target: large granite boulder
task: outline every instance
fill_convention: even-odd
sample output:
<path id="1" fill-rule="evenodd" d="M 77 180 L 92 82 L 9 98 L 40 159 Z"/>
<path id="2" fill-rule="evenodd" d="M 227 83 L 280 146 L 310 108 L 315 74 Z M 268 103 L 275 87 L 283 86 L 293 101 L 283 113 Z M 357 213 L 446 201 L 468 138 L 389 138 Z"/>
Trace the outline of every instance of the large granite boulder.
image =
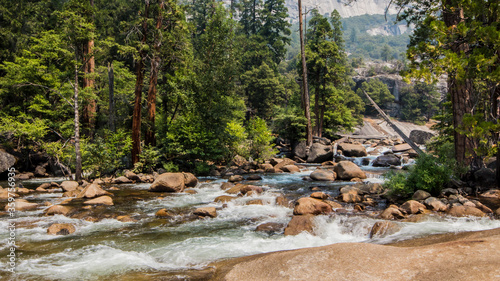
<path id="1" fill-rule="evenodd" d="M 393 154 L 389 154 L 385 155 L 382 155 L 377 157 L 373 163 L 373 166 L 376 167 L 384 167 L 397 166 L 401 165 L 401 159 L 395 155 Z"/>
<path id="2" fill-rule="evenodd" d="M 335 172 L 334 172 L 330 170 L 321 169 L 317 169 L 310 174 L 310 178 L 316 181 L 334 181 L 336 176 Z"/>
<path id="3" fill-rule="evenodd" d="M 426 144 L 434 135 L 433 133 L 425 131 L 419 130 L 413 130 L 410 132 L 409 139 L 412 140 L 414 143 L 419 144 Z"/>
<path id="4" fill-rule="evenodd" d="M 366 179 L 366 175 L 357 165 L 352 162 L 348 161 L 340 161 L 334 168 L 335 173 L 336 173 L 338 178 L 344 180 L 350 180 L 354 178 L 365 179 Z"/>
<path id="5" fill-rule="evenodd" d="M 307 158 L 307 162 L 312 163 L 320 163 L 324 162 L 333 158 L 333 149 L 331 145 L 324 145 L 320 143 L 313 143 L 309 149 L 309 153 Z"/>
<path id="6" fill-rule="evenodd" d="M 63 181 L 60 185 L 61 188 L 65 191 L 71 191 L 76 190 L 79 186 L 78 182 L 74 181 Z"/>
<path id="7" fill-rule="evenodd" d="M 12 155 L 6 152 L 2 149 L 0 149 L 0 174 L 6 171 L 10 168 L 14 166 L 16 162 L 16 158 Z"/>
<path id="8" fill-rule="evenodd" d="M 483 217 L 487 215 L 476 207 L 468 206 L 455 206 L 451 208 L 450 208 L 447 213 L 452 216 L 459 217 L 473 216 L 478 217 Z"/>
<path id="9" fill-rule="evenodd" d="M 365 147 L 360 144 L 359 144 L 342 143 L 338 145 L 338 149 L 342 151 L 344 156 L 351 157 L 363 157 L 368 155 L 366 151 Z"/>
<path id="10" fill-rule="evenodd" d="M 163 173 L 157 177 L 150 187 L 148 191 L 157 192 L 182 192 L 186 186 L 186 183 L 192 186 L 197 180 L 192 179 L 191 175 L 187 176 L 183 173 Z"/>
<path id="11" fill-rule="evenodd" d="M 307 154 L 308 151 L 307 146 L 305 141 L 302 141 L 295 146 L 293 150 L 294 155 L 302 159 L 306 159 L 308 155 Z"/>
<path id="12" fill-rule="evenodd" d="M 294 215 L 289 223 L 285 229 L 284 234 L 285 236 L 292 235 L 297 235 L 305 231 L 310 233 L 313 234 L 314 224 L 314 215 L 310 214 L 306 215 Z"/>
<path id="13" fill-rule="evenodd" d="M 88 199 L 94 198 L 105 195 L 112 195 L 112 194 L 104 190 L 98 185 L 93 183 L 84 188 L 76 197 L 79 198 L 90 198 Z"/>
<path id="14" fill-rule="evenodd" d="M 398 223 L 390 221 L 378 221 L 373 225 L 369 235 L 370 238 L 380 238 L 391 235 L 398 232 L 402 227 Z"/>
<path id="15" fill-rule="evenodd" d="M 321 200 L 316 199 L 309 197 L 303 197 L 296 201 L 294 209 L 293 212 L 294 215 L 302 215 L 311 214 L 316 215 L 330 213 L 333 211 L 331 206 Z"/>

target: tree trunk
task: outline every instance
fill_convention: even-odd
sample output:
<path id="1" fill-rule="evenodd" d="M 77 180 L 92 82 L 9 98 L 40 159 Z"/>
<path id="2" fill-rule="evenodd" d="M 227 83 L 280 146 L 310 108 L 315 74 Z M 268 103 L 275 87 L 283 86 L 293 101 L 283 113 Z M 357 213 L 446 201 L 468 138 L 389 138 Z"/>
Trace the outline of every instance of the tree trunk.
<path id="1" fill-rule="evenodd" d="M 144 64 L 145 52 L 142 46 L 139 52 L 139 58 L 136 64 L 136 75 L 135 96 L 133 116 L 132 123 L 132 163 L 134 164 L 138 162 L 141 149 L 140 145 L 141 145 L 140 135 L 141 127 L 141 113 L 142 91 L 144 79 L 144 72 L 143 74 Z M 141 45 L 146 44 L 147 36 L 147 21 L 149 14 L 149 0 L 145 0 L 145 11 L 143 25 L 143 36 L 141 41 Z"/>
<path id="2" fill-rule="evenodd" d="M 75 154 L 76 162 L 75 167 L 76 165 L 75 172 L 75 181 L 80 183 L 82 180 L 82 162 L 80 144 L 80 133 L 79 116 L 78 93 L 78 66 L 79 65 L 75 64 L 74 99 L 74 114 L 75 146 Z"/>
<path id="3" fill-rule="evenodd" d="M 473 163 L 473 158 L 470 156 L 474 155 L 474 141 L 469 139 L 464 135 L 457 132 L 457 129 L 462 126 L 464 114 L 471 114 L 473 105 L 472 98 L 473 85 L 471 79 L 457 79 L 455 73 L 448 73 L 448 91 L 451 97 L 453 115 L 454 137 L 454 142 L 456 159 L 459 164 L 477 166 L 477 163 Z M 452 0 L 445 0 L 443 3 L 443 18 L 446 26 L 453 30 L 458 24 L 464 20 L 463 9 L 453 6 Z M 468 44 L 456 41 L 450 45 L 452 51 L 459 55 L 463 52 L 467 52 L 469 48 Z"/>
<path id="4" fill-rule="evenodd" d="M 83 81 L 83 88 L 85 89 L 89 87 L 91 91 L 94 89 L 95 81 L 92 76 L 95 71 L 95 60 L 93 55 L 94 45 L 94 39 L 89 40 L 84 48 L 84 54 L 83 58 L 84 62 L 84 71 L 85 75 Z M 83 121 L 84 127 L 88 136 L 92 136 L 94 132 L 96 119 L 97 104 L 95 99 L 88 99 L 88 103 L 84 108 L 83 117 Z M 94 0 L 89 0 L 92 7 L 94 6 Z"/>
<path id="5" fill-rule="evenodd" d="M 146 131 L 145 140 L 145 145 L 154 146 L 156 145 L 155 130 L 156 99 L 157 87 L 158 70 L 160 62 L 160 58 L 156 55 L 151 62 L 151 74 L 150 83 L 148 91 L 147 105 L 148 115 L 148 121 L 149 125 Z"/>
<path id="6" fill-rule="evenodd" d="M 145 140 L 145 145 L 150 146 L 156 146 L 155 129 L 156 102 L 158 74 L 160 65 L 160 56 L 159 56 L 161 44 L 161 36 L 156 36 L 154 45 L 155 53 L 151 62 L 151 74 L 149 85 L 147 102 L 148 118 L 148 126 L 146 131 Z M 164 8 L 164 1 L 161 1 L 159 7 L 158 15 L 156 25 L 156 34 L 161 33 L 162 23 L 163 17 L 162 12 Z"/>
<path id="7" fill-rule="evenodd" d="M 315 102 L 314 106 L 315 124 L 313 130 L 315 136 L 319 136 L 320 134 L 319 130 L 320 122 L 320 108 L 319 103 L 320 97 L 319 80 L 319 73 L 317 73 L 317 78 L 315 92 L 315 96 L 314 98 Z"/>
<path id="8" fill-rule="evenodd" d="M 305 55 L 304 37 L 303 30 L 302 7 L 301 0 L 298 0 L 299 20 L 299 28 L 300 36 L 301 50 L 302 72 L 303 79 L 302 84 L 303 84 L 302 91 L 302 99 L 305 112 L 305 116 L 307 120 L 306 131 L 307 139 L 306 143 L 309 147 L 312 143 L 312 133 L 310 113 L 310 107 L 307 78 L 307 69 Z"/>
<path id="9" fill-rule="evenodd" d="M 115 109 L 114 88 L 114 73 L 112 63 L 108 63 L 108 70 L 109 90 L 109 118 L 108 120 L 109 130 L 113 132 L 115 131 Z"/>

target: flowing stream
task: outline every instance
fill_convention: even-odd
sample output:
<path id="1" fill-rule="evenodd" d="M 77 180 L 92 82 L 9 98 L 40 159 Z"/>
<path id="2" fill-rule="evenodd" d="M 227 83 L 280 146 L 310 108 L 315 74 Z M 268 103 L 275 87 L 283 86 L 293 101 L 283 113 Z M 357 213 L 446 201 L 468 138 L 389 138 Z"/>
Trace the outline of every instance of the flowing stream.
<path id="1" fill-rule="evenodd" d="M 263 194 L 242 197 L 227 203 L 214 203 L 215 197 L 226 194 L 220 187 L 225 180 L 213 178 L 200 178 L 201 183 L 195 189 L 198 194 L 154 194 L 147 191 L 150 184 L 119 184 L 121 190 L 114 193 L 115 206 L 101 207 L 104 218 L 109 213 L 130 215 L 137 222 L 121 222 L 115 219 L 104 219 L 94 222 L 57 215 L 48 217 L 43 215 L 46 206 L 33 211 L 17 212 L 15 220 L 17 252 L 19 258 L 15 275 L 6 271 L 9 248 L 7 244 L 9 218 L 5 215 L 0 217 L 0 279 L 8 280 L 117 280 L 128 274 L 142 275 L 157 272 L 170 272 L 179 279 L 190 270 L 201 270 L 211 262 L 227 258 L 244 256 L 261 253 L 327 245 L 332 243 L 351 242 L 385 243 L 441 233 L 491 229 L 500 227 L 500 221 L 487 218 L 456 218 L 435 215 L 417 223 L 403 223 L 400 231 L 384 238 L 370 239 L 369 234 L 371 228 L 378 219 L 368 213 L 356 213 L 350 205 L 345 206 L 346 211 L 333 216 L 316 216 L 316 235 L 305 233 L 294 236 L 287 236 L 254 231 L 259 224 L 270 222 L 288 224 L 293 209 L 275 204 L 276 197 L 282 195 L 291 200 L 310 194 L 310 187 L 319 186 L 327 194 L 338 196 L 340 187 L 353 183 L 345 182 L 324 183 L 301 180 L 316 167 L 310 167 L 301 173 L 262 175 L 263 179 L 256 183 L 264 188 Z M 76 224 L 76 233 L 64 236 L 47 235 L 47 228 L 54 222 Z M 56 204 L 62 202 L 61 193 L 32 193 L 24 198 L 31 202 Z M 196 207 L 212 206 L 217 208 L 217 218 L 190 219 L 189 213 Z M 368 182 L 383 182 L 382 173 L 387 170 L 368 166 L 362 167 L 369 175 Z M 154 213 L 163 207 L 177 215 L 172 219 L 158 219 Z M 24 182 L 24 186 L 35 187 L 54 178 Z M 246 205 L 249 200 L 261 199 L 264 205 Z"/>

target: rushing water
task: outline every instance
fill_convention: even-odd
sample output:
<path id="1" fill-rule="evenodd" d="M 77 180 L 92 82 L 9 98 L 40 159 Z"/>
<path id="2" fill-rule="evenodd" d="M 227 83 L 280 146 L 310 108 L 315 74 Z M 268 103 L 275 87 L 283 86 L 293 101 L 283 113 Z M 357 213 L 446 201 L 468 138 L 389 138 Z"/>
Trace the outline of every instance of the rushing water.
<path id="1" fill-rule="evenodd" d="M 274 251 L 311 247 L 343 242 L 360 242 L 383 243 L 441 233 L 490 229 L 500 227 L 500 221 L 487 218 L 454 218 L 442 216 L 430 216 L 424 221 L 416 223 L 403 223 L 400 231 L 387 237 L 374 239 L 369 238 L 370 229 L 377 220 L 368 215 L 362 215 L 353 211 L 352 206 L 346 205 L 346 213 L 316 217 L 316 235 L 305 233 L 296 236 L 272 235 L 254 230 L 259 224 L 270 222 L 287 224 L 292 214 L 292 208 L 280 206 L 275 203 L 276 197 L 282 194 L 291 199 L 309 194 L 311 187 L 320 185 L 323 191 L 333 196 L 338 195 L 340 187 L 350 183 L 345 182 L 325 183 L 303 181 L 302 178 L 310 173 L 311 169 L 299 173 L 289 174 L 263 175 L 263 180 L 257 183 L 266 190 L 261 194 L 238 198 L 226 204 L 212 202 L 217 196 L 226 194 L 220 187 L 223 179 L 204 179 L 195 189 L 198 194 L 161 194 L 164 198 L 158 198 L 159 194 L 152 194 L 147 191 L 149 184 L 121 185 L 121 191 L 115 191 L 115 206 L 103 208 L 102 213 L 127 214 L 139 221 L 126 223 L 113 219 L 103 219 L 97 222 L 70 218 L 60 215 L 48 217 L 42 215 L 46 207 L 41 207 L 35 211 L 19 212 L 14 220 L 17 226 L 16 240 L 19 259 L 15 275 L 6 272 L 7 262 L 8 219 L 5 215 L 0 218 L 0 277 L 7 280 L 101 280 L 136 272 L 181 272 L 193 269 L 201 269 L 211 262 L 221 259 Z M 31 202 L 56 204 L 62 202 L 61 193 L 33 193 L 23 198 Z M 47 235 L 47 228 L 54 222 L 76 224 L 76 232 L 66 236 Z M 189 219 L 189 214 L 196 207 L 212 206 L 217 208 L 217 218 Z M 364 167 L 370 174 L 369 181 L 376 182 L 382 181 L 380 168 Z M 155 217 L 156 211 L 165 208 L 177 215 L 172 219 L 160 219 Z M 246 205 L 249 200 L 261 199 L 264 205 Z M 25 185 L 37 186 L 41 182 L 26 182 Z"/>

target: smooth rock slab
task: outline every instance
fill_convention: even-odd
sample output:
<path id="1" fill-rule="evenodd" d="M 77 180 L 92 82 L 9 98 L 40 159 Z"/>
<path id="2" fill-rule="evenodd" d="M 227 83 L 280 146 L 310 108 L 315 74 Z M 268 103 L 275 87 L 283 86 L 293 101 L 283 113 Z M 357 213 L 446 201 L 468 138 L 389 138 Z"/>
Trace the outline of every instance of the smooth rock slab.
<path id="1" fill-rule="evenodd" d="M 84 204 L 93 205 L 114 205 L 112 198 L 108 196 L 103 196 L 93 199 L 89 200 L 84 202 Z"/>

